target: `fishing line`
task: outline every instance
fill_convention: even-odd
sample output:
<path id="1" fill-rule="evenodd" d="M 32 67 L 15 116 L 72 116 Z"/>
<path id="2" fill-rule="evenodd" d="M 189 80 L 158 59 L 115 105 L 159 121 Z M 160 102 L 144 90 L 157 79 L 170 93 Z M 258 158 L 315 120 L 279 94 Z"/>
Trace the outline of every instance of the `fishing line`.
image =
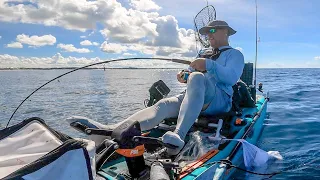
<path id="1" fill-rule="evenodd" d="M 153 58 L 126 58 L 110 60 L 100 62 L 91 64 L 81 67 L 74 69 L 56 77 L 47 82 L 39 87 L 30 94 L 20 103 L 11 116 L 7 123 L 6 128 L 7 128 L 11 120 L 17 111 L 24 102 L 32 96 L 32 95 L 43 87 L 55 80 L 56 80 L 66 75 L 79 70 L 82 69 L 96 65 L 103 64 L 105 64 L 113 62 L 129 60 L 150 60 L 154 60 L 169 61 L 181 64 L 185 64 L 188 65 L 192 62 L 185 60 L 181 59 L 169 58 L 159 58 L 155 57 Z"/>
<path id="2" fill-rule="evenodd" d="M 102 164 L 105 164 L 108 160 L 110 158 L 115 154 L 116 150 L 114 150 L 104 161 Z M 100 169 L 99 168 L 99 170 L 100 170 Z"/>

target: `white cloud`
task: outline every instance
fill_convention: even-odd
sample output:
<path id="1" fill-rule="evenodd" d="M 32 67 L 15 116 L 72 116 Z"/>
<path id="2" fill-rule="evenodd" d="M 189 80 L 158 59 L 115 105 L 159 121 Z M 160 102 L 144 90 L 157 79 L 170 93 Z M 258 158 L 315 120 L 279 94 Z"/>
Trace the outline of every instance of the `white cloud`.
<path id="1" fill-rule="evenodd" d="M 80 38 L 84 39 L 85 38 L 87 37 L 85 36 L 80 36 Z"/>
<path id="2" fill-rule="evenodd" d="M 122 7 L 117 9 L 116 9 L 111 19 L 106 20 L 106 28 L 100 31 L 103 36 L 110 41 L 115 41 L 121 43 L 137 43 L 143 41 L 150 41 L 153 37 L 158 35 L 156 28 L 157 24 L 150 21 L 159 16 L 157 13 L 151 13 L 143 12 L 131 9 L 127 10 Z"/>
<path id="3" fill-rule="evenodd" d="M 157 37 L 156 35 L 152 44 L 155 46 L 164 46 L 179 47 L 181 46 L 181 42 L 179 36 L 178 27 L 178 23 L 174 16 L 163 16 L 155 19 L 154 21 L 157 25 L 156 32 L 157 30 L 158 34 Z"/>
<path id="4" fill-rule="evenodd" d="M 258 68 L 320 68 L 320 61 L 311 60 L 309 61 L 301 61 L 303 62 L 296 61 L 292 61 L 289 63 L 285 63 L 283 59 L 277 59 L 276 61 L 272 60 L 273 61 L 267 60 L 266 60 L 257 64 Z"/>
<path id="5" fill-rule="evenodd" d="M 176 42 L 169 41 L 169 43 L 154 40 L 153 42 L 146 43 L 142 42 L 138 43 L 121 43 L 123 44 L 115 43 L 107 43 L 107 41 L 104 42 L 100 47 L 102 51 L 109 53 L 121 53 L 130 50 L 139 52 L 143 54 L 146 54 L 154 56 L 160 56 L 183 57 L 195 57 L 197 52 L 196 53 L 196 49 L 194 39 L 194 34 L 193 30 L 187 30 L 182 28 L 180 29 L 176 29 L 177 33 L 176 37 L 180 40 Z"/>
<path id="6" fill-rule="evenodd" d="M 3 36 L 0 36 L 0 40 L 2 37 Z"/>
<path id="7" fill-rule="evenodd" d="M 96 42 L 92 42 L 88 40 L 83 40 L 85 41 L 81 41 L 80 44 L 83 46 L 93 46 L 91 45 L 96 46 L 100 45 L 100 44 Z"/>
<path id="8" fill-rule="evenodd" d="M 121 53 L 127 50 L 129 48 L 126 46 L 124 46 L 120 44 L 112 43 L 107 43 L 106 41 L 102 43 L 100 47 L 102 51 L 109 53 Z"/>
<path id="9" fill-rule="evenodd" d="M 320 56 L 317 56 L 313 58 L 316 60 L 320 60 Z"/>
<path id="10" fill-rule="evenodd" d="M 142 11 L 161 10 L 160 9 L 162 8 L 156 4 L 156 3 L 151 0 L 131 0 L 130 3 L 131 6 L 136 9 Z"/>
<path id="11" fill-rule="evenodd" d="M 77 48 L 73 46 L 75 45 L 69 44 L 61 44 L 61 43 L 57 45 L 57 49 L 58 48 L 62 49 L 68 52 L 72 52 L 83 53 L 89 53 L 90 51 L 89 49 L 85 48 Z"/>
<path id="12" fill-rule="evenodd" d="M 92 36 L 95 32 L 96 31 L 92 31 L 88 36 Z"/>
<path id="13" fill-rule="evenodd" d="M 9 48 L 23 48 L 23 45 L 19 42 L 13 42 L 9 44 L 8 43 L 6 47 Z"/>
<path id="14" fill-rule="evenodd" d="M 320 68 L 320 58 L 319 58 L 315 61 L 309 61 L 305 62 L 305 63 L 308 68 Z M 298 66 L 298 67 L 302 67 L 300 66 L 302 65 Z"/>
<path id="15" fill-rule="evenodd" d="M 35 47 L 39 47 L 49 45 L 54 45 L 56 42 L 56 38 L 50 34 L 49 35 L 37 36 L 36 35 L 32 36 L 28 37 L 30 36 L 23 34 L 19 34 L 21 35 L 17 35 L 16 40 L 21 43 L 30 45 Z"/>
<path id="16" fill-rule="evenodd" d="M 66 57 L 62 56 L 59 52 L 57 54 L 51 57 L 41 57 L 43 58 L 35 57 L 19 57 L 11 55 L 5 54 L 0 55 L 0 68 L 44 68 L 65 67 L 78 67 L 103 61 L 103 60 L 97 57 L 93 58 L 89 58 L 81 57 L 79 58 L 70 56 Z M 110 68 L 124 68 L 133 67 L 140 68 L 177 68 L 186 68 L 186 65 L 179 64 L 166 61 L 152 60 L 145 60 L 131 60 L 116 62 L 109 63 L 104 66 Z M 102 68 L 104 65 L 93 66 Z"/>
<path id="17" fill-rule="evenodd" d="M 136 56 L 136 54 L 132 53 L 123 53 L 123 56 Z"/>
<path id="18" fill-rule="evenodd" d="M 7 54 L 3 54 L 5 55 L 0 55 L 0 63 L 1 61 L 0 66 L 2 68 L 4 68 L 13 67 L 11 66 L 15 67 L 15 63 L 16 64 L 20 62 L 18 57 L 9 55 Z M 21 67 L 23 67 L 22 65 Z"/>
<path id="19" fill-rule="evenodd" d="M 149 60 L 143 59 L 139 60 L 134 60 L 120 61 L 108 64 L 106 64 L 106 67 L 111 68 L 127 68 L 131 67 L 136 68 L 174 68 L 183 69 L 187 68 L 187 65 L 179 64 L 167 61 L 156 60 L 152 60 L 148 59 Z"/>
<path id="20" fill-rule="evenodd" d="M 171 56 L 190 57 L 196 55 L 195 46 L 195 42 L 193 34 L 193 30 L 189 29 L 179 28 L 177 19 L 173 16 L 169 15 L 165 16 L 160 16 L 158 12 L 153 11 L 161 9 L 157 4 L 150 0 L 130 0 L 129 2 L 135 9 L 127 8 L 115 0 L 98 0 L 94 1 L 80 0 L 58 1 L 60 0 L 33 0 L 34 5 L 0 3 L 0 21 L 18 22 L 27 23 L 42 24 L 48 26 L 59 26 L 67 29 L 78 30 L 84 32 L 88 30 L 94 30 L 87 36 L 81 36 L 81 38 L 85 38 L 95 33 L 96 24 L 101 24 L 104 28 L 99 31 L 104 37 L 109 44 L 105 43 L 100 46 L 103 51 L 110 53 L 119 53 L 131 50 L 153 55 L 162 55 L 166 54 Z M 98 47 L 99 43 L 86 41 L 86 45 L 92 44 Z M 69 45 L 67 49 L 78 52 L 74 46 Z M 81 52 L 88 51 L 88 50 L 81 50 Z M 115 47 L 121 47 L 117 50 Z"/>
<path id="21" fill-rule="evenodd" d="M 131 44 L 128 46 L 128 50 L 136 51 L 140 52 L 144 54 L 152 55 L 156 55 L 156 52 L 159 47 L 151 46 L 146 46 L 145 44 L 139 43 L 135 43 L 137 44 Z"/>
<path id="22" fill-rule="evenodd" d="M 89 64 L 96 63 L 101 61 L 101 59 L 97 57 L 95 58 L 86 58 L 82 57 L 78 58 L 69 56 L 70 57 L 64 57 L 59 53 L 57 53 L 57 54 L 51 57 L 45 57 L 41 58 L 37 57 L 19 57 L 6 54 L 0 55 L 0 68 L 31 68 L 39 68 L 39 67 L 43 68 L 64 67 L 77 67 Z"/>
<path id="23" fill-rule="evenodd" d="M 101 44 L 97 42 L 95 42 L 91 43 L 95 46 L 99 46 Z"/>
<path id="24" fill-rule="evenodd" d="M 83 40 L 85 41 L 81 41 L 80 44 L 80 45 L 85 46 L 91 46 L 92 45 L 91 41 L 87 40 Z"/>
<path id="25" fill-rule="evenodd" d="M 133 32 L 129 26 L 127 28 L 122 25 L 116 28 L 122 29 L 122 31 L 110 30 L 110 27 L 101 31 L 105 38 L 112 42 L 116 41 L 121 43 L 121 45 L 117 43 L 108 43 L 110 44 L 108 48 L 102 48 L 103 51 L 110 53 L 119 53 L 123 52 L 127 50 L 139 51 L 139 52 L 151 55 L 164 56 L 190 57 L 194 57 L 196 54 L 195 42 L 194 37 L 194 31 L 190 29 L 179 28 L 177 20 L 172 16 L 160 16 L 156 14 L 132 12 L 132 13 L 145 14 L 144 18 L 149 14 L 149 18 L 144 22 L 147 24 L 154 25 L 155 29 L 150 29 L 149 33 L 143 29 L 139 29 L 140 27 L 136 27 L 139 28 Z M 107 46 L 106 41 L 101 47 Z M 115 48 L 114 44 L 118 44 Z"/>
<path id="26" fill-rule="evenodd" d="M 17 22 L 37 24 L 43 24 L 47 26 L 60 26 L 68 29 L 84 31 L 88 29 L 95 29 L 97 22 L 103 22 L 111 17 L 115 10 L 122 5 L 115 0 L 106 1 L 102 0 L 93 1 L 81 0 L 71 0 L 67 1 L 53 0 L 38 0 L 36 1 L 32 0 L 32 5 L 28 5 L 16 3 L 14 4 L 3 1 L 0 2 L 0 21 L 13 22 Z"/>
<path id="27" fill-rule="evenodd" d="M 236 49 L 240 51 L 241 52 L 243 52 L 243 48 L 239 47 L 238 47 L 233 48 Z"/>

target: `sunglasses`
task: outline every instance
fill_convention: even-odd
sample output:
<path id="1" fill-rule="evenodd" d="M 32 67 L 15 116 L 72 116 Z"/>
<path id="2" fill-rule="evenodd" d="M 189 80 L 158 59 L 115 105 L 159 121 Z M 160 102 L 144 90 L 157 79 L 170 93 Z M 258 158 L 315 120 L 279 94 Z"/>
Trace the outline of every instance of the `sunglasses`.
<path id="1" fill-rule="evenodd" d="M 213 34 L 216 33 L 219 28 L 213 28 L 209 30 L 209 33 Z"/>

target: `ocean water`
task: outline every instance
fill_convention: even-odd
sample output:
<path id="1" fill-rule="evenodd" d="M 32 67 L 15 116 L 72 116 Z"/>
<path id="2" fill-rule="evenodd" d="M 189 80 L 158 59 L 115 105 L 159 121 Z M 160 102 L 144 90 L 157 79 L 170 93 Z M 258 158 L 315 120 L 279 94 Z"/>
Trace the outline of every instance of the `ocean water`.
<path id="1" fill-rule="evenodd" d="M 80 133 L 70 128 L 65 119 L 73 115 L 85 116 L 105 124 L 119 122 L 144 107 L 143 101 L 148 97 L 148 89 L 155 81 L 162 79 L 171 90 L 170 95 L 177 94 L 185 89 L 185 85 L 177 82 L 176 77 L 177 69 L 107 69 L 106 71 L 100 70 L 81 70 L 63 77 L 46 86 L 33 95 L 17 112 L 10 124 L 15 124 L 27 118 L 36 116 L 43 118 L 48 125 L 57 130 L 72 136 L 83 137 Z M 266 168 L 268 172 L 283 171 L 280 175 L 276 175 L 271 179 L 320 179 L 320 77 L 320 69 L 258 69 L 258 81 L 263 83 L 264 90 L 270 92 L 270 101 L 268 105 L 268 116 L 265 122 L 265 127 L 259 142 L 258 146 L 267 151 L 279 151 L 284 159 L 270 164 Z M 14 110 L 25 97 L 39 86 L 51 79 L 67 71 L 68 70 L 14 70 L 10 71 L 0 71 L 0 128 L 4 127 Z M 260 179 L 265 177 L 247 175 L 241 172 L 236 172 L 233 179 Z"/>

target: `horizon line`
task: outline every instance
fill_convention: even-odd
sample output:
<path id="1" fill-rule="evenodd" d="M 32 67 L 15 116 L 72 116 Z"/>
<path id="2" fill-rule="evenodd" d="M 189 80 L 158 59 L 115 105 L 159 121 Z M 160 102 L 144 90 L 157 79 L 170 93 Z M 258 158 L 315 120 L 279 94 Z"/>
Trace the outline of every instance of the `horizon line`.
<path id="1" fill-rule="evenodd" d="M 27 68 L 0 68 L 0 70 L 53 70 L 74 69 L 80 68 L 82 67 L 62 67 L 44 68 L 29 68 L 25 67 Z M 83 69 L 87 70 L 91 70 L 102 69 L 102 70 L 107 69 L 180 69 L 182 68 L 165 67 L 161 68 L 163 67 L 146 68 L 142 67 L 134 68 L 136 67 L 112 67 L 100 68 L 96 68 L 92 67 L 94 68 L 83 68 Z M 319 67 L 257 67 L 257 69 L 320 69 Z"/>

